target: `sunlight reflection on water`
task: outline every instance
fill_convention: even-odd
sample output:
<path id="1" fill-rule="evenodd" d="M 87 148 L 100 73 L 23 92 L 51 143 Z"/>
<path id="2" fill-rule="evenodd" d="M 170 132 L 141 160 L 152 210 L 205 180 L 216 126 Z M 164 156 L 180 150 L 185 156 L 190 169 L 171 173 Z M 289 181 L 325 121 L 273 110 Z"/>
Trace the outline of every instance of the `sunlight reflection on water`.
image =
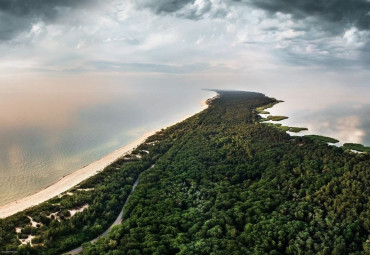
<path id="1" fill-rule="evenodd" d="M 0 205 L 33 193 L 51 184 L 66 175 L 134 140 L 147 131 L 160 129 L 202 109 L 200 104 L 202 100 L 211 97 L 214 93 L 197 89 L 183 89 L 177 86 L 135 84 L 135 86 L 127 86 L 122 82 L 117 82 L 110 84 L 105 82 L 100 84 L 91 81 L 84 83 L 76 83 L 62 82 L 51 85 L 36 83 L 1 85 L 0 93 Z"/>
<path id="2" fill-rule="evenodd" d="M 282 82 L 278 85 L 267 82 L 246 82 L 250 77 L 203 75 L 192 77 L 177 75 L 167 75 L 163 76 L 155 75 L 149 76 L 128 76 L 70 77 L 22 79 L 14 81 L 1 80 L 0 97 L 0 204 L 12 201 L 35 192 L 51 184 L 63 176 L 97 159 L 134 140 L 147 131 L 165 127 L 183 118 L 201 110 L 201 101 L 215 94 L 201 88 L 230 89 L 261 92 L 284 101 L 270 109 L 271 114 L 289 116 L 282 124 L 291 126 L 306 127 L 310 130 L 301 134 L 315 134 L 324 135 L 339 139 L 341 143 L 348 142 L 358 142 L 370 146 L 370 112 L 369 87 L 351 87 L 328 85 L 311 85 L 312 80 L 296 86 Z"/>
<path id="3" fill-rule="evenodd" d="M 345 95 L 342 97 L 337 97 L 337 101 L 323 104 L 317 103 L 313 106 L 303 101 L 297 104 L 296 100 L 289 100 L 289 97 L 283 102 L 276 105 L 272 108 L 268 109 L 271 115 L 281 115 L 288 116 L 289 118 L 278 123 L 288 126 L 297 127 L 304 127 L 308 128 L 308 131 L 303 131 L 295 135 L 317 134 L 331 137 L 340 141 L 339 144 L 348 143 L 360 143 L 366 145 L 370 145 L 370 104 L 353 101 L 349 101 L 345 100 Z"/>

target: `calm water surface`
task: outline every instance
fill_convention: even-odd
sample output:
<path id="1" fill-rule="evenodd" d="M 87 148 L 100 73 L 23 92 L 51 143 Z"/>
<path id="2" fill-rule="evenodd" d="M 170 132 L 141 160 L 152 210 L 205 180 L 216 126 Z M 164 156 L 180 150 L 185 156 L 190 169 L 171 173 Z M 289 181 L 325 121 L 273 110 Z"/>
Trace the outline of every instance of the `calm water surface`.
<path id="1" fill-rule="evenodd" d="M 212 81 L 200 79 L 190 79 L 170 75 L 165 78 L 154 75 L 152 78 L 140 78 L 90 79 L 78 78 L 32 79 L 25 81 L 1 81 L 0 90 L 0 205 L 36 192 L 55 182 L 63 176 L 96 160 L 139 137 L 147 131 L 160 129 L 201 110 L 201 101 L 215 94 L 201 88 L 234 89 L 262 92 L 269 96 L 286 101 L 270 109 L 271 114 L 289 116 L 289 119 L 283 121 L 283 125 L 306 127 L 310 130 L 301 134 L 318 134 L 330 136 L 339 139 L 341 143 L 352 142 L 370 145 L 370 91 L 367 86 L 359 87 L 324 86 L 320 85 L 304 86 L 246 83 L 244 79 L 230 81 L 228 77 L 216 77 Z"/>
<path id="2" fill-rule="evenodd" d="M 297 134 L 293 133 L 295 135 L 317 134 L 337 138 L 340 142 L 336 145 L 341 145 L 344 143 L 360 143 L 370 147 L 370 89 L 365 87 L 359 88 L 355 88 L 331 90 L 322 93 L 319 88 L 313 88 L 310 93 L 298 90 L 287 93 L 280 93 L 276 92 L 276 98 L 286 101 L 276 105 L 268 110 L 273 115 L 282 115 L 287 116 L 290 118 L 279 122 L 286 126 L 306 127 L 309 131 L 303 131 Z"/>
<path id="3" fill-rule="evenodd" d="M 175 85 L 169 86 L 155 85 L 149 86 L 137 85 L 133 87 L 122 84 L 105 84 L 101 85 L 85 84 L 76 85 L 64 84 L 42 85 L 38 84 L 10 86 L 1 86 L 0 92 L 0 205 L 36 192 L 55 182 L 63 176 L 96 160 L 141 136 L 144 132 L 159 129 L 180 120 L 201 110 L 201 101 L 213 96 L 212 92 L 189 88 L 185 89 Z"/>

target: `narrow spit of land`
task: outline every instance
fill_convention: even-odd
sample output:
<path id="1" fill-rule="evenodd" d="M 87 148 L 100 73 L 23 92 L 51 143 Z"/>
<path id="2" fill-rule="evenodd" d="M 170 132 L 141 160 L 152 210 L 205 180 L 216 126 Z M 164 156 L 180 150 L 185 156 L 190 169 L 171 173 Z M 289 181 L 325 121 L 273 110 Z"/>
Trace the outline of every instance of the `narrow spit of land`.
<path id="1" fill-rule="evenodd" d="M 282 130 L 263 123 L 257 111 L 278 101 L 259 93 L 228 91 L 219 91 L 220 96 L 209 102 L 209 108 L 180 123 L 162 130 L 151 136 L 128 155 L 116 161 L 99 173 L 59 196 L 0 221 L 0 247 L 7 251 L 17 250 L 22 254 L 61 254 L 85 243 L 82 254 L 290 254 L 367 254 L 370 250 L 370 204 L 368 195 L 370 191 L 370 157 L 368 153 L 357 154 L 308 137 L 291 136 Z M 123 208 L 122 221 L 105 236 L 93 243 L 89 242 L 105 232 L 117 218 Z M 25 240 L 31 240 L 32 247 L 20 244 Z M 133 186 L 140 174 L 140 181 L 132 194 Z"/>

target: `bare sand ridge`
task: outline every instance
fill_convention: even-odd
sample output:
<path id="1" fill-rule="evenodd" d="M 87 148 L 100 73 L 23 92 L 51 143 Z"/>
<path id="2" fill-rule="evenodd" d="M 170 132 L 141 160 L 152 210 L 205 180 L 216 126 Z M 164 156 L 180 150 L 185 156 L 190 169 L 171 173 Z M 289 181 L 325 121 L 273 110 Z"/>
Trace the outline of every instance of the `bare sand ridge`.
<path id="1" fill-rule="evenodd" d="M 75 186 L 84 180 L 94 175 L 118 159 L 131 151 L 146 140 L 147 138 L 155 133 L 155 131 L 151 131 L 144 134 L 138 139 L 133 142 L 122 147 L 118 149 L 104 157 L 70 174 L 65 176 L 59 180 L 55 183 L 40 191 L 34 194 L 12 202 L 0 206 L 0 218 L 4 218 L 11 215 L 35 205 L 39 204 L 60 194 Z M 208 107 L 208 101 L 204 100 L 201 104 L 202 108 L 205 109 Z M 180 122 L 191 116 L 185 116 Z"/>

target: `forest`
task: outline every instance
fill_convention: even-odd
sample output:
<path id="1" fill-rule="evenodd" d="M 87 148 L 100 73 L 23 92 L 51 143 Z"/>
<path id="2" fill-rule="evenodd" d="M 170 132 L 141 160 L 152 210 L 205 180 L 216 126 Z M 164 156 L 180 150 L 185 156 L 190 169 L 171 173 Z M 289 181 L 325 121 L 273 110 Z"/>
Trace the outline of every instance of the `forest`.
<path id="1" fill-rule="evenodd" d="M 2 251 L 14 251 L 18 254 L 62 254 L 84 243 L 82 254 L 273 254 L 370 254 L 370 153 L 356 153 L 347 148 L 330 145 L 329 140 L 312 136 L 292 136 L 278 126 L 265 123 L 258 113 L 279 102 L 260 93 L 233 91 L 217 91 L 220 96 L 208 101 L 209 108 L 180 123 L 157 132 L 130 154 L 118 160 L 98 174 L 86 180 L 62 195 L 0 221 L 0 246 Z M 120 212 L 137 177 L 140 182 L 124 208 L 123 222 L 113 228 L 107 236 L 94 243 L 89 242 L 108 228 Z M 32 244 L 23 245 L 19 240 L 32 237 Z"/>

